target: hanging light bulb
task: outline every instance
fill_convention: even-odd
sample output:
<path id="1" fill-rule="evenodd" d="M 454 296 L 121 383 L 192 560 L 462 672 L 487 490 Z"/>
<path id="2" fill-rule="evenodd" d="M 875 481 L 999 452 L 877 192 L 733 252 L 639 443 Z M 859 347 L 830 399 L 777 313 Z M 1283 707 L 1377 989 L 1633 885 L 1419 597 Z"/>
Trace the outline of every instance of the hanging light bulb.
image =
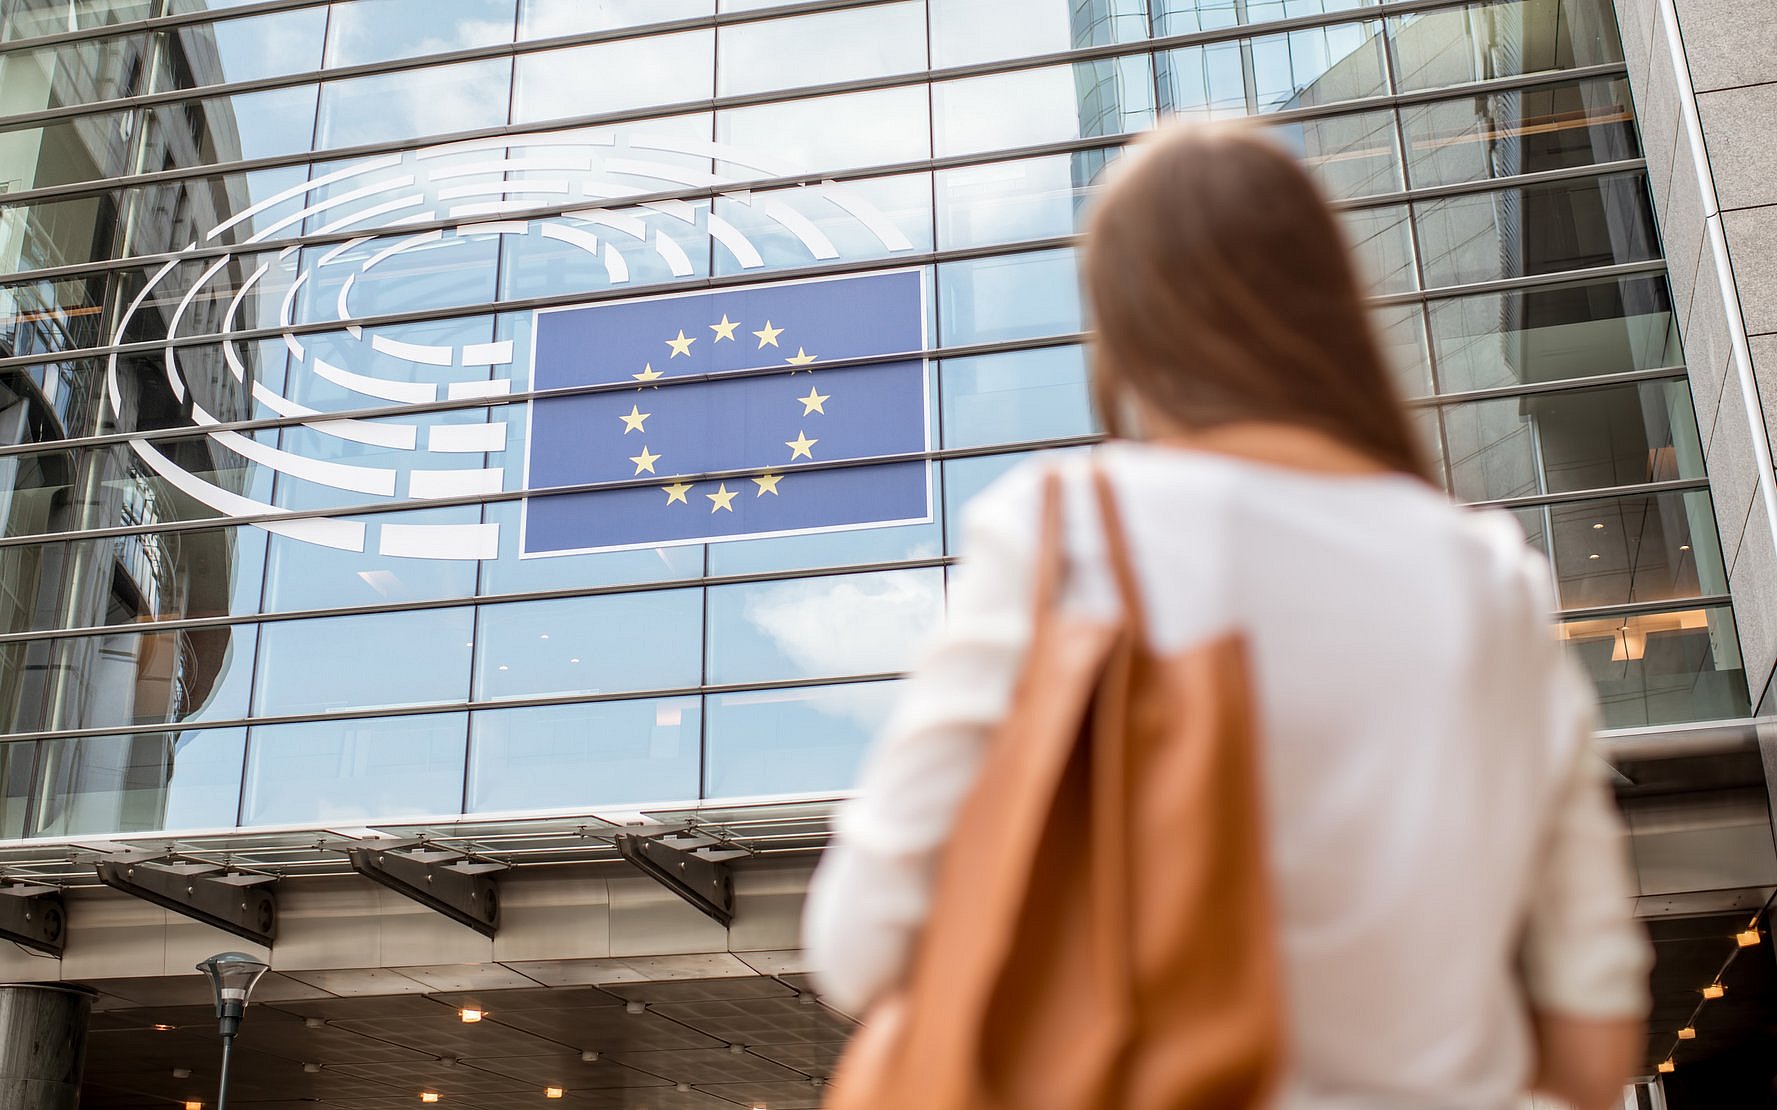
<path id="1" fill-rule="evenodd" d="M 1761 938 L 1759 929 L 1755 926 L 1736 934 L 1736 942 L 1739 947 L 1744 948 L 1753 947 L 1759 944 Z"/>
<path id="2" fill-rule="evenodd" d="M 1657 1066 L 1657 1071 L 1662 1074 L 1669 1074 L 1675 1071 L 1675 1063 L 1670 1058 L 1661 1062 Z"/>
<path id="3" fill-rule="evenodd" d="M 1695 1028 L 1690 1026 L 1686 1026 L 1677 1030 L 1677 1037 L 1681 1040 L 1694 1040 L 1697 1035 Z"/>
<path id="4" fill-rule="evenodd" d="M 1725 993 L 1725 987 L 1719 983 L 1713 983 L 1702 988 L 1702 994 L 1705 999 L 1713 1000 L 1722 998 Z"/>

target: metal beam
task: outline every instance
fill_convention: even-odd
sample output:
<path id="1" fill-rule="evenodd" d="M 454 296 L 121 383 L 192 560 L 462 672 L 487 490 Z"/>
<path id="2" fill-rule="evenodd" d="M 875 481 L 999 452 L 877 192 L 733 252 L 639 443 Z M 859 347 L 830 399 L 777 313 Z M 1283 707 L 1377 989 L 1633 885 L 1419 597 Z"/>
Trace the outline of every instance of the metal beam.
<path id="1" fill-rule="evenodd" d="M 730 868 L 726 863 L 702 857 L 691 851 L 667 844 L 660 837 L 620 834 L 615 837 L 615 844 L 623 858 L 702 912 L 726 927 L 733 922 L 733 886 Z"/>
<path id="2" fill-rule="evenodd" d="M 486 871 L 504 868 L 500 865 L 479 863 L 459 852 L 422 848 L 418 849 L 352 847 L 346 851 L 354 872 L 492 939 L 499 926 L 499 900 L 497 883 Z"/>
<path id="3" fill-rule="evenodd" d="M 66 940 L 66 911 L 62 894 L 57 888 L 28 884 L 6 883 L 0 886 L 0 939 L 10 940 L 33 950 L 59 958 L 63 952 Z"/>
<path id="4" fill-rule="evenodd" d="M 274 942 L 277 930 L 276 877 L 230 871 L 218 865 L 187 861 L 171 856 L 153 860 L 98 860 L 94 865 L 101 881 L 114 889 L 268 947 Z"/>

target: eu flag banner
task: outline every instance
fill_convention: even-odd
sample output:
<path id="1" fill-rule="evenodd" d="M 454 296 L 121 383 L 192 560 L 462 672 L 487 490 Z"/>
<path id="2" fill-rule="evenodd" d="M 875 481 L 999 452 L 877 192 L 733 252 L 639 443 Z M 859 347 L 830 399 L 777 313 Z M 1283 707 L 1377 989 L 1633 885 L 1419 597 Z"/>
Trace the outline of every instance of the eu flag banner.
<path id="1" fill-rule="evenodd" d="M 920 271 L 901 271 L 541 310 L 534 315 L 533 382 L 537 389 L 616 384 L 625 388 L 533 401 L 527 453 L 527 490 L 522 555 L 541 556 L 917 522 L 931 519 L 929 464 L 921 461 L 820 468 L 819 463 L 923 452 L 928 446 L 927 374 L 922 358 L 826 369 L 825 362 L 921 350 L 924 346 L 924 301 Z M 619 489 L 548 495 L 551 487 L 620 481 L 642 483 Z M 757 368 L 773 372 L 728 378 L 708 376 Z"/>

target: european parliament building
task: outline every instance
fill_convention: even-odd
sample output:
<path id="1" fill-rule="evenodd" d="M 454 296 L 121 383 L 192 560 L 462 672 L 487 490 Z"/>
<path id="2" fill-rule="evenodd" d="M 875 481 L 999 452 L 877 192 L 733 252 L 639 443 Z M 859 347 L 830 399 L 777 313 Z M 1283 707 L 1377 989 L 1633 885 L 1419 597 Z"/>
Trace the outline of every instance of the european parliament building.
<path id="1" fill-rule="evenodd" d="M 1777 18 L 1761 0 L 0 0 L 0 938 L 0 1105 L 18 1109 L 201 1110 L 215 1101 L 219 1040 L 201 959 L 234 948 L 268 963 L 237 1039 L 228 1105 L 261 1110 L 543 1106 L 677 1110 L 814 1107 L 852 1023 L 813 993 L 796 930 L 806 879 L 913 648 L 941 619 L 960 505 L 1021 458 L 1093 444 L 1075 256 L 1080 210 L 1128 138 L 1168 116 L 1262 116 L 1334 197 L 1372 285 L 1374 319 L 1452 496 L 1512 512 L 1553 568 L 1564 636 L 1602 698 L 1601 746 L 1629 822 L 1642 917 L 1660 953 L 1639 1107 L 1765 1105 L 1777 1067 L 1771 783 L 1777 780 L 1777 162 Z"/>

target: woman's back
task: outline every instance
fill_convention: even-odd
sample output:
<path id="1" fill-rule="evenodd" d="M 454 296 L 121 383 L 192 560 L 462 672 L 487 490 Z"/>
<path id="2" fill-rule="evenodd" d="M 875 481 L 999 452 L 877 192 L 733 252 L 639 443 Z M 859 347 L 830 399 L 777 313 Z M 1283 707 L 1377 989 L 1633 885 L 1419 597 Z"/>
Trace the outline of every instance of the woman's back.
<path id="1" fill-rule="evenodd" d="M 1520 956 L 1537 1004 L 1566 1012 L 1621 1013 L 1638 1005 L 1644 945 L 1625 922 L 1627 892 L 1608 803 L 1585 761 L 1590 705 L 1546 627 L 1547 570 L 1507 518 L 1461 512 L 1425 483 L 1399 474 L 1326 474 L 1171 447 L 1115 444 L 1094 456 L 1116 490 L 1155 648 L 1168 653 L 1232 630 L 1246 639 L 1255 682 L 1272 878 L 1278 901 L 1291 1060 L 1284 1106 L 1504 1106 L 1524 1087 L 1532 1064 Z M 950 625 L 876 754 L 812 900 L 809 945 L 840 1002 L 861 1005 L 896 977 L 924 909 L 933 859 L 976 769 L 989 727 L 1005 710 L 1025 644 L 1040 495 L 1039 463 L 1010 475 L 970 509 L 964 567 L 953 588 Z M 1082 459 L 1067 462 L 1067 605 L 1109 614 L 1117 605 Z"/>

